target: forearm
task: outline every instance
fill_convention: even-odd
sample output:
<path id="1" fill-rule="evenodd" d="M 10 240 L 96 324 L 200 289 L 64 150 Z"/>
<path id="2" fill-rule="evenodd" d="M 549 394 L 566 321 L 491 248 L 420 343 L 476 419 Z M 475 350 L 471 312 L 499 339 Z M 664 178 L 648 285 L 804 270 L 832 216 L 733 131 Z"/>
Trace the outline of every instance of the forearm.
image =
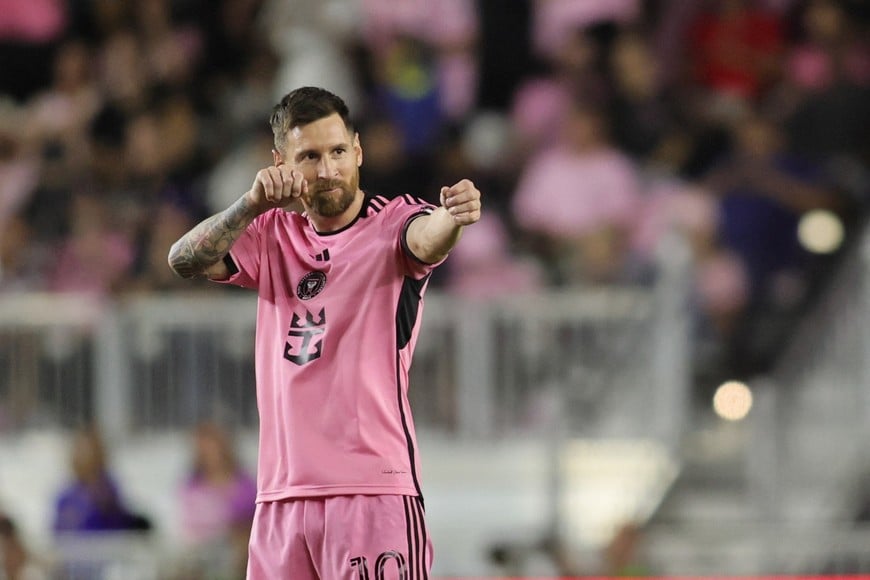
<path id="1" fill-rule="evenodd" d="M 408 247 L 417 258 L 426 263 L 436 263 L 444 259 L 461 237 L 463 227 L 456 224 L 454 219 L 444 207 L 440 207 L 432 213 L 414 220 L 409 228 L 407 238 Z"/>
<path id="2" fill-rule="evenodd" d="M 207 276 L 210 268 L 220 263 L 230 250 L 232 246 L 246 228 L 262 211 L 254 203 L 247 193 L 227 209 L 201 222 L 172 245 L 168 259 L 171 269 L 178 275 L 184 278 L 193 278 Z"/>

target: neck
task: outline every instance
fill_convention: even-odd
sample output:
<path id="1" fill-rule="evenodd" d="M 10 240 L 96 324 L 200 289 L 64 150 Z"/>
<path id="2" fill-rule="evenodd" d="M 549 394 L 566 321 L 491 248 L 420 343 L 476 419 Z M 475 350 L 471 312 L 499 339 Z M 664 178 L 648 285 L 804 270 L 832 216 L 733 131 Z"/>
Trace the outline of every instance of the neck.
<path id="1" fill-rule="evenodd" d="M 315 230 L 319 233 L 330 233 L 342 229 L 352 222 L 358 215 L 363 204 L 365 195 L 362 190 L 358 189 L 352 203 L 344 212 L 336 216 L 325 217 L 318 214 L 307 208 L 309 218 Z"/>

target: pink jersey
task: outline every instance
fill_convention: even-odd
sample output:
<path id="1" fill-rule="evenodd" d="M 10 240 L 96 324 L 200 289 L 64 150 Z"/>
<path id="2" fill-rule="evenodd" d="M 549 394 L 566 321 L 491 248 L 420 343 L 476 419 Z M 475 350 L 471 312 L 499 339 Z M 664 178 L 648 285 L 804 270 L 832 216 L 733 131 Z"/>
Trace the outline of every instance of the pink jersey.
<path id="1" fill-rule="evenodd" d="M 420 469 L 415 432 L 407 396 L 409 369 L 422 314 L 422 298 L 433 266 L 413 258 L 405 244 L 405 229 L 413 218 L 433 211 L 434 207 L 409 195 L 390 200 L 367 196 L 359 216 L 341 231 L 318 234 L 304 215 L 275 209 L 258 216 L 231 249 L 230 255 L 238 270 L 226 282 L 259 290 L 256 341 L 257 392 L 260 424 L 257 502 L 304 497 L 356 494 L 420 495 L 419 477 Z"/>

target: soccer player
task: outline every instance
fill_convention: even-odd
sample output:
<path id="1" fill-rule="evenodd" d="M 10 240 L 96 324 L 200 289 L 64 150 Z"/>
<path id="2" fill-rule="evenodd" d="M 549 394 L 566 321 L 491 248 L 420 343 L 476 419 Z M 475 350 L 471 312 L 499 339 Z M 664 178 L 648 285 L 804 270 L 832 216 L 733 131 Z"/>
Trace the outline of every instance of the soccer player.
<path id="1" fill-rule="evenodd" d="M 463 228 L 480 220 L 480 192 L 468 179 L 441 189 L 439 208 L 406 194 L 391 200 L 366 194 L 358 182 L 363 153 L 343 99 L 325 90 L 306 86 L 288 93 L 274 109 L 270 120 L 274 135 L 273 165 L 258 172 L 250 190 L 231 206 L 194 227 L 170 248 L 169 264 L 176 273 L 186 278 L 204 277 L 257 290 L 256 372 L 260 424 L 257 507 L 249 547 L 248 580 L 328 580 L 425 579 L 431 570 L 432 552 L 424 517 L 415 431 L 407 397 L 408 373 L 422 315 L 422 299 L 430 275 L 459 239 Z M 298 202 L 305 211 L 287 211 Z"/>

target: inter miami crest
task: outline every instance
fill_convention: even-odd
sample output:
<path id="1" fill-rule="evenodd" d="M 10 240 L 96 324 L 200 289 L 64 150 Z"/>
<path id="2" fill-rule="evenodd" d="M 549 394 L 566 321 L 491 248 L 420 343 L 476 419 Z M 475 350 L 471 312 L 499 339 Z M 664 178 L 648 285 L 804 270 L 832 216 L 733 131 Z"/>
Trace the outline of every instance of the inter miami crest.
<path id="1" fill-rule="evenodd" d="M 296 292 L 299 299 L 304 300 L 308 300 L 319 294 L 325 286 L 326 282 L 326 276 L 323 272 L 317 271 L 312 271 L 303 276 L 297 286 Z"/>

